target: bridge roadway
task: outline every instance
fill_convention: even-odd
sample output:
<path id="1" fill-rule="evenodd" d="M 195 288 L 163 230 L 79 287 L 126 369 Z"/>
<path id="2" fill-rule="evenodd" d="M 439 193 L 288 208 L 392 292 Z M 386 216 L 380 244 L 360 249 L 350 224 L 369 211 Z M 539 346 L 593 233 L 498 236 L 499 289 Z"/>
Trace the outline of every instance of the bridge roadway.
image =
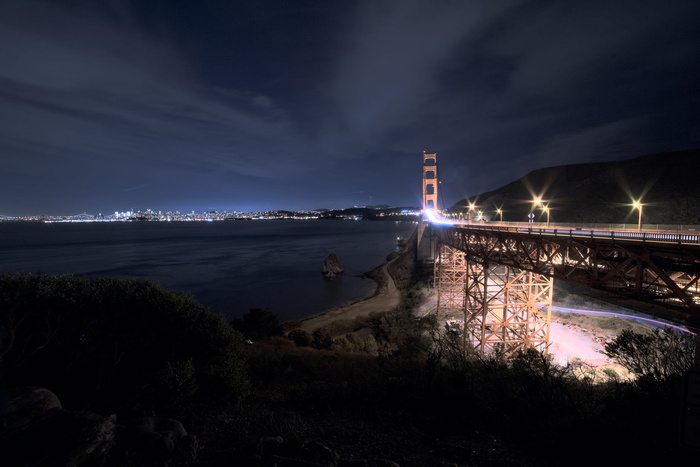
<path id="1" fill-rule="evenodd" d="M 684 325 L 696 331 L 700 328 L 700 232 L 690 230 L 624 229 L 613 226 L 560 226 L 535 223 L 470 222 L 446 220 L 433 212 L 426 212 L 426 217 L 440 243 L 466 252 L 469 260 L 482 264 L 500 264 L 541 274 L 589 288 L 594 296 L 612 303 Z"/>

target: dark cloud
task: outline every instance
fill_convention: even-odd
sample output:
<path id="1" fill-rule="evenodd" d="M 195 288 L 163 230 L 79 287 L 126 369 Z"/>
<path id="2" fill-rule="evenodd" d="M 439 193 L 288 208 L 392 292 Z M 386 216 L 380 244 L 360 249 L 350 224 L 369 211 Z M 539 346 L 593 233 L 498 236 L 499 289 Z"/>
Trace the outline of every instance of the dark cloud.
<path id="1" fill-rule="evenodd" d="M 454 2 L 450 1 L 271 2 L 242 4 L 211 1 L 102 2 L 11 0 L 0 5 L 0 149 L 4 157 L 0 177 L 0 213 L 107 211 L 135 208 L 246 209 L 340 207 L 363 203 L 416 204 L 420 198 L 420 151 L 438 151 L 446 203 L 503 185 L 533 169 L 559 164 L 612 159 L 697 146 L 700 132 L 697 120 L 700 34 L 696 27 L 700 7 L 695 1 L 592 1 L 580 3 L 509 1 Z"/>

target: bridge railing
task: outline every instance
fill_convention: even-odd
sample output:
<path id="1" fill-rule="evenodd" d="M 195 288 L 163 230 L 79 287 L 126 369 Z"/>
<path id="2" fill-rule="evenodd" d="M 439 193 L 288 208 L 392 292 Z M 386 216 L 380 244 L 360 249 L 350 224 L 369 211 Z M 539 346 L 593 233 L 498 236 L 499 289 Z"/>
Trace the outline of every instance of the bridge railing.
<path id="1" fill-rule="evenodd" d="M 506 226 L 521 227 L 546 228 L 564 230 L 594 230 L 617 231 L 639 231 L 638 224 L 590 223 L 556 223 L 536 222 L 530 223 L 526 222 L 490 221 L 477 221 L 455 220 L 456 223 L 460 224 L 476 226 Z M 689 233 L 696 232 L 700 233 L 700 225 L 668 224 L 642 224 L 642 231 L 665 232 L 678 232 Z"/>
<path id="2" fill-rule="evenodd" d="M 546 236 L 565 237 L 583 237 L 628 240 L 647 242 L 655 242 L 685 244 L 700 244 L 700 226 L 668 225 L 655 225 L 645 224 L 640 231 L 637 224 L 570 224 L 560 223 L 548 225 L 542 222 L 529 223 L 525 222 L 477 222 L 457 221 L 456 226 L 471 228 L 495 230 L 505 230 Z"/>

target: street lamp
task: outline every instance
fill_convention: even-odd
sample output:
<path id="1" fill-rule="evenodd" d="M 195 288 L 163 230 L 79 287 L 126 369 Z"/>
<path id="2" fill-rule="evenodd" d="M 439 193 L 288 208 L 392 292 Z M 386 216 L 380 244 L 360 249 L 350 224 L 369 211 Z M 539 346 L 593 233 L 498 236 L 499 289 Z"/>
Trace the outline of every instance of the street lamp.
<path id="1" fill-rule="evenodd" d="M 532 203 L 533 203 L 528 217 L 530 223 L 533 223 L 534 219 L 534 212 L 536 208 L 536 206 L 541 204 L 542 202 L 541 198 L 533 198 Z"/>
<path id="2" fill-rule="evenodd" d="M 468 222 L 472 221 L 471 220 L 471 211 L 475 210 L 476 207 L 474 203 L 469 203 L 468 218 Z"/>
<path id="3" fill-rule="evenodd" d="M 503 211 L 499 208 L 497 208 L 496 211 L 497 215 L 498 213 L 500 217 L 500 222 L 503 222 Z"/>
<path id="4" fill-rule="evenodd" d="M 641 200 L 635 200 L 632 205 L 634 210 L 634 208 L 638 209 L 639 213 L 638 220 L 638 230 L 641 231 L 642 225 L 642 210 L 643 204 L 640 203 Z"/>
<path id="5" fill-rule="evenodd" d="M 546 214 L 546 226 L 549 227 L 550 223 L 550 210 L 547 205 L 544 205 L 542 208 L 543 210 Z"/>

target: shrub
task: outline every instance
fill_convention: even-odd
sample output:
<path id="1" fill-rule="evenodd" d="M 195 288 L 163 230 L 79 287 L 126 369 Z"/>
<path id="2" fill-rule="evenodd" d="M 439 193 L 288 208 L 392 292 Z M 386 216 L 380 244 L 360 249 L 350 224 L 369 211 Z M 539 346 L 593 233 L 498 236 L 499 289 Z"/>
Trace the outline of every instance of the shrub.
<path id="1" fill-rule="evenodd" d="M 367 322 L 372 331 L 380 354 L 387 355 L 393 355 L 402 359 L 427 358 L 431 345 L 431 341 L 426 332 L 431 328 L 433 318 L 417 318 L 407 311 L 399 310 L 394 310 L 389 312 L 370 315 Z"/>
<path id="2" fill-rule="evenodd" d="M 294 329 L 288 333 L 287 337 L 294 342 L 297 346 L 302 347 L 307 347 L 311 346 L 312 342 L 311 337 L 309 333 L 302 329 Z"/>
<path id="3" fill-rule="evenodd" d="M 0 363 L 9 384 L 45 386 L 55 392 L 67 406 L 107 413 L 117 412 L 134 414 L 160 412 L 183 402 L 215 398 L 236 400 L 247 391 L 248 383 L 241 335 L 229 327 L 222 315 L 212 313 L 187 294 L 165 290 L 154 282 L 108 278 L 86 279 L 68 275 L 46 276 L 4 274 L 0 278 Z"/>
<path id="4" fill-rule="evenodd" d="M 362 351 L 370 355 L 375 356 L 379 356 L 379 351 L 378 346 L 376 340 L 372 334 L 370 334 L 365 337 L 362 344 Z"/>
<path id="5" fill-rule="evenodd" d="M 655 329 L 651 332 L 639 333 L 629 330 L 623 330 L 612 342 L 605 344 L 605 351 L 608 356 L 615 359 L 619 364 L 638 377 L 652 380 L 656 382 L 665 380 L 672 376 L 679 375 L 694 365 L 695 343 L 694 336 L 664 328 L 664 330 Z"/>
<path id="6" fill-rule="evenodd" d="M 340 336 L 332 338 L 332 349 L 338 351 L 346 352 L 350 352 L 354 351 L 354 347 L 352 343 L 344 336 Z"/>
<path id="7" fill-rule="evenodd" d="M 284 333 L 282 325 L 280 324 L 276 315 L 270 311 L 265 309 L 256 308 L 251 310 L 240 318 L 233 319 L 231 323 L 232 327 L 241 332 L 247 339 L 256 340 L 267 337 L 282 336 Z"/>
<path id="8" fill-rule="evenodd" d="M 354 352 L 364 352 L 364 340 L 356 333 L 349 333 L 344 336 L 350 346 L 350 350 Z"/>
<path id="9" fill-rule="evenodd" d="M 325 328 L 319 328 L 312 332 L 312 346 L 317 349 L 322 350 L 329 350 L 333 347 L 333 343 L 330 335 Z"/>

